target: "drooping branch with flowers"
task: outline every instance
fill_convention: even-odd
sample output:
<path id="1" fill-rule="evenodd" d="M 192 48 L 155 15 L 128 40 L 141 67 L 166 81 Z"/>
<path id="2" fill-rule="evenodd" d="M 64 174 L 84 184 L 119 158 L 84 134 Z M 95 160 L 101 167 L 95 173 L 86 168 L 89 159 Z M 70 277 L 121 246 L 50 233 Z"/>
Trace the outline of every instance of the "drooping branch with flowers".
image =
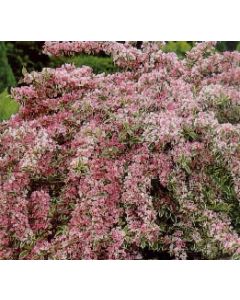
<path id="1" fill-rule="evenodd" d="M 173 259 L 183 259 L 200 258 L 205 259 L 240 258 L 240 52 L 217 53 L 213 42 L 198 43 L 182 60 L 173 53 L 165 53 L 162 49 L 164 43 L 144 42 L 140 50 L 132 43 L 102 42 L 45 42 L 44 53 L 51 55 L 66 55 L 78 53 L 95 54 L 104 53 L 111 56 L 121 72 L 95 75 L 90 67 L 84 66 L 80 68 L 67 64 L 55 69 L 45 68 L 40 72 L 24 73 L 25 85 L 12 90 L 12 97 L 21 103 L 20 111 L 7 122 L 0 123 L 0 259 L 134 259 L 149 258 L 146 253 L 154 253 L 154 257 L 161 258 L 161 254 L 166 253 Z"/>

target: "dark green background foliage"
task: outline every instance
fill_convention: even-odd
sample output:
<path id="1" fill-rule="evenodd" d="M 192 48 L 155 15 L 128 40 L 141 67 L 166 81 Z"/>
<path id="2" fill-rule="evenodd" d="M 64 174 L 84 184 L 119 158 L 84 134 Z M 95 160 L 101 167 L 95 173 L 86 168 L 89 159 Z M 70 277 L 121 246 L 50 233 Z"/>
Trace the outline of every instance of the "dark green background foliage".
<path id="1" fill-rule="evenodd" d="M 8 88 L 15 85 L 15 79 L 12 70 L 11 66 L 9 64 L 7 54 L 6 47 L 4 42 L 0 42 L 0 93 L 6 88 Z"/>
<path id="2" fill-rule="evenodd" d="M 112 73 L 118 71 L 118 68 L 113 63 L 111 58 L 104 55 L 99 56 L 79 55 L 71 57 L 52 57 L 42 54 L 42 47 L 45 42 L 38 41 L 36 42 L 26 41 L 16 42 L 0 42 L 0 121 L 8 119 L 12 114 L 17 112 L 18 106 L 8 95 L 7 91 L 13 86 L 17 84 L 21 84 L 22 72 L 23 68 L 26 68 L 28 72 L 34 71 L 39 71 L 44 67 L 52 67 L 54 68 L 65 63 L 71 63 L 77 66 L 87 65 L 93 68 L 94 73 Z M 179 41 L 167 42 L 163 50 L 167 52 L 175 52 L 180 58 L 184 57 L 185 53 L 190 50 L 194 43 L 195 42 Z M 231 51 L 236 50 L 240 51 L 240 43 L 235 41 L 231 42 L 226 42 L 222 41 L 217 43 L 217 49 L 220 51 Z M 137 46 L 141 47 L 141 42 L 137 42 Z"/>
<path id="3" fill-rule="evenodd" d="M 42 54 L 42 47 L 45 42 L 36 42 L 23 41 L 19 42 L 5 42 L 7 50 L 7 54 L 9 63 L 12 69 L 15 76 L 17 83 L 22 76 L 22 67 L 26 67 L 29 72 L 34 71 L 40 71 L 43 67 L 48 65 L 50 62 L 50 58 L 46 55 Z"/>

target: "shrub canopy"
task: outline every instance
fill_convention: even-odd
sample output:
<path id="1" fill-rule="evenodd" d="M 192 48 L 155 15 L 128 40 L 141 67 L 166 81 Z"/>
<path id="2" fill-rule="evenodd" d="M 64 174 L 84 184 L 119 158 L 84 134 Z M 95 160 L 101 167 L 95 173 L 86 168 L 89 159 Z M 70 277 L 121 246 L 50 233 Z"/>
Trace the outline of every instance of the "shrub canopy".
<path id="1" fill-rule="evenodd" d="M 161 258 L 163 254 L 176 259 L 197 258 L 239 258 L 240 248 L 239 204 L 240 188 L 240 143 L 239 106 L 240 54 L 236 52 L 217 53 L 212 42 L 196 44 L 181 61 L 174 53 L 162 52 L 163 43 L 143 43 L 141 49 L 137 49 L 133 43 L 101 42 L 46 42 L 44 52 L 55 56 L 78 53 L 93 54 L 104 53 L 111 55 L 116 65 L 122 71 L 112 74 L 94 74 L 89 66 L 78 68 L 68 64 L 55 69 L 45 68 L 40 72 L 25 73 L 24 78 L 25 86 L 13 89 L 12 95 L 21 105 L 20 111 L 8 121 L 0 124 L 0 164 L 1 176 L 0 199 L 0 259 L 120 259 Z"/>

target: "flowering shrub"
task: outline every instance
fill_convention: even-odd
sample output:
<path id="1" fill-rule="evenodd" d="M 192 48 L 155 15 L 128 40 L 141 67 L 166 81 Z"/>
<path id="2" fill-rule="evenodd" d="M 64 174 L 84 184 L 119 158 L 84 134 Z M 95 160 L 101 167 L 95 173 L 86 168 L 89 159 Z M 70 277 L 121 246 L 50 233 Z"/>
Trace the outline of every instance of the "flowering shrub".
<path id="1" fill-rule="evenodd" d="M 102 52 L 112 56 L 114 62 L 122 71 L 111 75 L 101 74 L 95 75 L 90 67 L 77 68 L 68 64 L 55 69 L 46 68 L 38 72 L 23 75 L 26 85 L 13 89 L 12 95 L 21 105 L 19 113 L 0 125 L 0 165 L 1 175 L 0 198 L 0 259 L 132 259 L 169 257 L 177 259 L 201 258 L 205 259 L 240 258 L 240 124 L 240 92 L 239 88 L 240 72 L 240 52 L 217 53 L 212 42 L 199 43 L 181 60 L 173 53 L 162 52 L 163 43 L 143 43 L 141 50 L 134 47 L 134 43 L 98 42 L 46 42 L 44 52 L 56 56 L 76 53 L 95 54 Z"/>

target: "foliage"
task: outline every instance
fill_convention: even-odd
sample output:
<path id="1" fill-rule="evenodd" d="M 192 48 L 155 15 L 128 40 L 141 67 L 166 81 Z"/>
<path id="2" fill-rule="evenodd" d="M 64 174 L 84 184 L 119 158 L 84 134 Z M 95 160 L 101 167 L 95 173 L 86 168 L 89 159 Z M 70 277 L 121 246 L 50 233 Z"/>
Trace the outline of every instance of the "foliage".
<path id="1" fill-rule="evenodd" d="M 5 88 L 16 85 L 15 84 L 15 80 L 11 67 L 8 62 L 6 50 L 4 42 L 0 42 L 0 94 Z"/>
<path id="2" fill-rule="evenodd" d="M 2 174 L 0 192 L 0 259 L 139 259 L 144 258 L 205 259 L 240 258 L 239 216 L 240 184 L 240 131 L 239 116 L 240 94 L 239 86 L 240 70 L 240 54 L 236 52 L 217 52 L 212 41 L 195 45 L 182 60 L 175 53 L 162 51 L 164 45 L 160 43 L 143 43 L 140 50 L 130 43 L 102 42 L 46 42 L 43 52 L 57 56 L 79 53 L 95 55 L 102 54 L 111 55 L 115 65 L 122 70 L 113 74 L 94 74 L 92 68 L 85 66 L 80 68 L 67 64 L 55 69 L 45 68 L 40 72 L 24 73 L 25 85 L 14 89 L 11 94 L 21 105 L 19 112 L 8 121 L 0 123 L 0 167 Z"/>
<path id="3" fill-rule="evenodd" d="M 15 114 L 18 110 L 19 106 L 15 101 L 11 99 L 9 93 L 8 95 L 7 89 L 0 94 L 0 121 L 6 120 L 10 118 L 11 116 L 11 115 Z"/>
<path id="4" fill-rule="evenodd" d="M 14 42 L 6 42 L 7 55 L 9 63 L 10 64 L 14 74 L 18 83 L 22 77 L 22 71 L 25 67 L 28 71 L 39 70 L 39 71 L 44 67 L 48 65 L 50 61 L 49 57 L 43 54 L 42 51 L 43 42 L 25 41 L 18 41 Z"/>
<path id="5" fill-rule="evenodd" d="M 217 44 L 217 49 L 222 52 L 225 51 L 231 51 L 238 50 L 240 43 L 236 41 L 219 41 Z"/>
<path id="6" fill-rule="evenodd" d="M 172 41 L 169 42 L 168 41 L 163 49 L 163 50 L 167 52 L 175 52 L 178 56 L 183 57 L 186 53 L 188 51 L 192 48 L 192 44 L 191 42 L 181 41 L 176 42 Z"/>
<path id="7" fill-rule="evenodd" d="M 78 67 L 85 66 L 83 65 L 88 66 L 92 68 L 94 73 L 96 74 L 103 73 L 112 73 L 118 71 L 118 68 L 114 65 L 112 60 L 110 57 L 104 56 L 99 56 L 87 55 L 81 54 L 83 55 L 79 55 L 71 57 L 64 57 L 52 58 L 51 61 L 50 66 L 52 67 L 56 67 L 62 64 L 68 63 L 73 64 Z"/>

